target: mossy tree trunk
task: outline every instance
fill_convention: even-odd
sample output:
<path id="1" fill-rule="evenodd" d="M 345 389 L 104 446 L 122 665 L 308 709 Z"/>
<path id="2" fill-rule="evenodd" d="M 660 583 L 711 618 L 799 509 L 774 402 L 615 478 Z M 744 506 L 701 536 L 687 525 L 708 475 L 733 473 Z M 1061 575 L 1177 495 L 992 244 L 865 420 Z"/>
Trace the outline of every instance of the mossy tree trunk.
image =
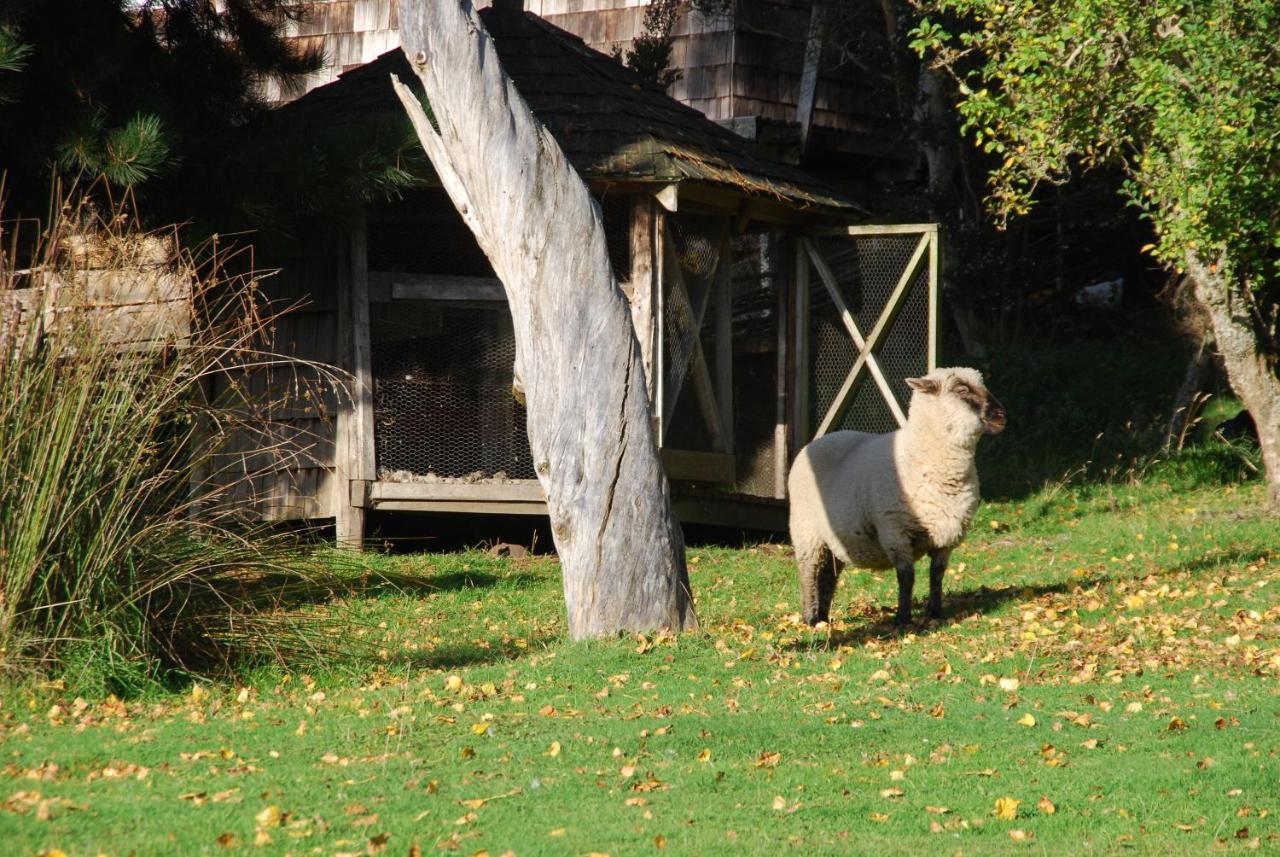
<path id="1" fill-rule="evenodd" d="M 1278 371 L 1278 355 L 1267 345 L 1266 322 L 1257 311 L 1257 303 L 1241 283 L 1221 273 L 1227 266 L 1221 261 L 1206 262 L 1190 251 L 1187 255 L 1188 273 L 1192 279 L 1196 299 L 1205 310 L 1212 325 L 1214 337 L 1232 389 L 1244 404 L 1255 422 L 1264 464 L 1270 510 L 1280 515 L 1280 375 Z"/>
<path id="2" fill-rule="evenodd" d="M 575 639 L 665 627 L 680 630 L 696 627 L 679 524 L 674 517 L 652 427 L 643 366 L 627 303 L 611 270 L 600 214 L 587 189 L 552 136 L 537 122 L 505 72 L 470 0 L 400 0 L 399 17 L 404 50 L 423 85 L 434 124 L 407 86 L 393 82 L 444 186 L 504 285 L 516 333 L 516 375 L 525 395 L 529 439 L 536 471 L 546 495 L 554 539 L 561 561 L 570 632 Z M 504 4 L 494 14 L 524 14 Z"/>

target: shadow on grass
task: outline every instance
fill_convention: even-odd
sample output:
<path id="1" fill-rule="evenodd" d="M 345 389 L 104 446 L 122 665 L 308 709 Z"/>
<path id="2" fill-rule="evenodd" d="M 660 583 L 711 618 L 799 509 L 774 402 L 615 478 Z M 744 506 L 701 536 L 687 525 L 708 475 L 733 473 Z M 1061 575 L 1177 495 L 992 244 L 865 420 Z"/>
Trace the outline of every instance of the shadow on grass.
<path id="1" fill-rule="evenodd" d="M 1195 574 L 1195 573 L 1222 569 L 1223 566 L 1237 564 L 1242 567 L 1260 560 L 1267 560 L 1277 552 L 1272 548 L 1250 548 L 1246 549 L 1215 551 L 1193 560 L 1163 570 L 1164 574 L 1185 573 Z"/>
<path id="2" fill-rule="evenodd" d="M 916 599 L 913 605 L 913 624 L 904 630 L 894 623 L 895 609 L 893 605 L 867 606 L 861 614 L 846 617 L 846 629 L 831 633 L 821 646 L 861 645 L 871 641 L 895 637 L 905 632 L 926 636 L 938 630 L 950 627 L 972 616 L 990 614 L 1009 602 L 1032 600 L 1043 595 L 1064 593 L 1081 586 L 1086 588 L 1105 581 L 1103 577 L 1090 577 L 1077 580 L 1037 585 L 1015 585 L 993 588 L 982 586 L 975 590 L 964 590 L 948 595 L 944 594 L 944 618 L 940 620 L 927 620 L 922 617 L 926 606 L 924 598 Z M 811 648 L 816 641 L 802 640 L 790 645 L 792 649 Z"/>
<path id="3" fill-rule="evenodd" d="M 540 634 L 527 639 L 527 645 L 523 647 L 496 639 L 488 641 L 488 648 L 477 644 L 444 646 L 428 651 L 406 651 L 398 652 L 385 659 L 376 659 L 379 664 L 392 668 L 408 668 L 414 670 L 454 669 L 520 660 L 533 652 L 540 651 L 558 640 L 558 636 L 554 634 Z"/>

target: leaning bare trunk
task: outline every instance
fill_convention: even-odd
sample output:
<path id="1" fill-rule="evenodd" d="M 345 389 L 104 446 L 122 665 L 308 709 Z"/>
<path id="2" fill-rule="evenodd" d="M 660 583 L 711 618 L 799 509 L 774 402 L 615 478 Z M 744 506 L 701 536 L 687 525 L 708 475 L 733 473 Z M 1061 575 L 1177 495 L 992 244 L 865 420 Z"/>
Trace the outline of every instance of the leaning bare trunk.
<path id="1" fill-rule="evenodd" d="M 1271 511 L 1280 513 L 1280 378 L 1277 374 L 1277 354 L 1261 340 L 1251 298 L 1241 283 L 1221 276 L 1224 265 L 1208 263 L 1188 253 L 1188 270 L 1195 287 L 1195 297 L 1207 312 L 1231 387 L 1253 417 L 1258 433 L 1265 469 Z"/>
<path id="2" fill-rule="evenodd" d="M 408 87 L 394 83 L 443 185 L 504 284 L 514 324 L 517 350 L 516 374 L 524 388 L 530 445 L 538 477 L 546 494 L 554 540 L 560 556 L 571 636 L 576 639 L 665 626 L 677 630 L 696 627 L 679 525 L 675 520 L 651 425 L 643 366 L 627 303 L 611 272 L 602 223 L 586 188 L 555 141 L 534 118 L 503 69 L 470 0 L 400 0 L 400 29 L 405 51 L 423 85 L 436 122 L 434 126 Z"/>

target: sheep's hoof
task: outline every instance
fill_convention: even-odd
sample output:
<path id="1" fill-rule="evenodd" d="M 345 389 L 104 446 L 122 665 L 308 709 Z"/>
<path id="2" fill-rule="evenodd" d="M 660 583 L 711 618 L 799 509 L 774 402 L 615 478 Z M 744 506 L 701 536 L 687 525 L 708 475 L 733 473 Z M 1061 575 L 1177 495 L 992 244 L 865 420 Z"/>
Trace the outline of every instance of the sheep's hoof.
<path id="1" fill-rule="evenodd" d="M 927 612 L 927 617 L 932 620 L 941 620 L 945 618 L 941 607 L 930 607 Z"/>
<path id="2" fill-rule="evenodd" d="M 900 614 L 895 616 L 894 623 L 895 627 L 900 630 L 908 628 L 913 624 L 909 614 L 905 616 Z"/>

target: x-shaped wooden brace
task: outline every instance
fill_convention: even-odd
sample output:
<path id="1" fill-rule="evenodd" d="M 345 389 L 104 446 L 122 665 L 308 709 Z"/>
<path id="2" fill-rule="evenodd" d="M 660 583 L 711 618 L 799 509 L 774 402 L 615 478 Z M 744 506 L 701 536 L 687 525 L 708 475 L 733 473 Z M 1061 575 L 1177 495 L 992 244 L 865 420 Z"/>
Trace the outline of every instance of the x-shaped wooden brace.
<path id="1" fill-rule="evenodd" d="M 900 426 L 905 424 L 906 418 L 877 361 L 875 353 L 884 335 L 891 326 L 901 308 L 909 288 L 917 277 L 929 246 L 930 236 L 927 232 L 921 238 L 871 332 L 864 338 L 841 294 L 834 274 L 808 239 L 801 239 L 804 248 L 828 291 L 846 327 L 859 351 L 854 363 L 818 427 L 815 437 L 819 437 L 829 432 L 842 421 L 853 401 L 853 396 L 864 373 L 870 373 L 890 410 Z"/>
<path id="2" fill-rule="evenodd" d="M 712 292 L 717 287 L 724 288 L 726 284 L 720 282 L 722 272 L 728 271 L 726 266 L 728 235 L 724 236 L 719 246 L 718 267 L 696 298 L 689 293 L 674 251 L 671 235 L 668 230 L 664 236 L 664 269 L 669 277 L 671 288 L 667 298 L 672 304 L 673 354 L 664 393 L 663 416 L 664 424 L 673 413 L 686 379 L 691 373 L 695 393 L 714 449 L 726 452 L 728 447 L 719 412 L 719 407 L 702 345 L 700 332 Z"/>

